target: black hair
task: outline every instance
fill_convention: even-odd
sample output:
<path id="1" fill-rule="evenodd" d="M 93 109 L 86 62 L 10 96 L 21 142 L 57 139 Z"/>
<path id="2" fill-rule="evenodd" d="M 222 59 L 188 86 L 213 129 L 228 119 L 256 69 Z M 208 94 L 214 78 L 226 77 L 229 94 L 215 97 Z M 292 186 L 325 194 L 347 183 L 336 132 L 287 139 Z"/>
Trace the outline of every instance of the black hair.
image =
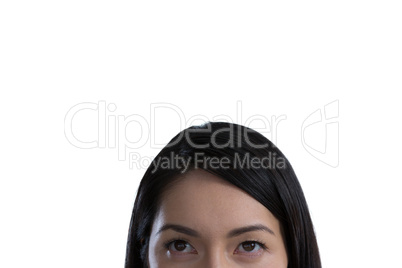
<path id="1" fill-rule="evenodd" d="M 279 149 L 263 135 L 252 129 L 236 124 L 220 122 L 210 122 L 200 126 L 192 126 L 180 132 L 160 151 L 145 173 L 139 186 L 132 214 L 129 230 L 126 255 L 125 268 L 147 268 L 148 248 L 152 225 L 157 212 L 161 196 L 168 186 L 172 184 L 182 173 L 188 171 L 184 167 L 171 163 L 162 167 L 158 166 L 159 160 L 172 159 L 172 156 L 178 157 L 188 160 L 192 168 L 201 168 L 220 177 L 243 190 L 263 205 L 279 220 L 284 236 L 284 240 L 288 258 L 288 268 L 321 268 L 321 264 L 317 242 L 311 218 L 303 192 L 295 173 L 289 162 Z M 226 158 L 225 165 L 216 165 L 208 164 L 208 159 Z M 199 159 L 200 154 L 205 161 L 201 163 Z"/>

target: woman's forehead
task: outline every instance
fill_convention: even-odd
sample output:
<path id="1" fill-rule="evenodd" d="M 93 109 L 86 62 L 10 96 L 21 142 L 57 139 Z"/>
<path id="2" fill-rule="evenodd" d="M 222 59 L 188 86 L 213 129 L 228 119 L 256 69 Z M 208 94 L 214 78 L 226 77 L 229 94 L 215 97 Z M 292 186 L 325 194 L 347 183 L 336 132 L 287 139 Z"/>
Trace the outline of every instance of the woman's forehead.
<path id="1" fill-rule="evenodd" d="M 231 229 L 254 224 L 263 224 L 275 229 L 279 232 L 279 222 L 268 209 L 242 190 L 219 177 L 212 174 L 206 171 L 198 169 L 190 171 L 177 180 L 162 196 L 158 213 L 156 218 L 160 224 L 183 224 L 191 226 L 196 226 L 200 229 L 220 231 L 225 232 Z"/>

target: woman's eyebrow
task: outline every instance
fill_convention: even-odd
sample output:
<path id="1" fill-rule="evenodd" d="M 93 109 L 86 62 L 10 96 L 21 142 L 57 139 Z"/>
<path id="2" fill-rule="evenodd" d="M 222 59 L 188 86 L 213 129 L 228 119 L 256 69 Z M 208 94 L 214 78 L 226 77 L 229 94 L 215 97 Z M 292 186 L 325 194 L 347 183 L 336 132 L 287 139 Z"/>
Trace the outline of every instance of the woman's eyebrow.
<path id="1" fill-rule="evenodd" d="M 265 231 L 275 236 L 275 233 L 268 227 L 264 225 L 260 224 L 254 224 L 256 225 L 251 225 L 234 229 L 229 232 L 227 236 L 228 237 L 233 237 L 241 235 L 248 232 L 259 231 Z M 176 224 L 166 224 L 161 227 L 157 233 L 158 234 L 162 232 L 170 229 L 171 230 L 191 236 L 196 237 L 200 237 L 200 234 L 196 231 L 188 227 Z"/>
<path id="2" fill-rule="evenodd" d="M 253 225 L 237 228 L 229 232 L 227 236 L 229 237 L 233 237 L 241 235 L 248 232 L 257 231 L 265 231 L 275 236 L 275 234 L 271 229 L 264 225 L 260 224 L 257 224 Z"/>
<path id="3" fill-rule="evenodd" d="M 177 232 L 185 234 L 191 236 L 195 237 L 199 237 L 200 236 L 198 232 L 192 229 L 181 225 L 173 224 L 166 224 L 162 226 L 157 233 L 158 234 L 166 230 L 168 230 L 170 229 Z"/>

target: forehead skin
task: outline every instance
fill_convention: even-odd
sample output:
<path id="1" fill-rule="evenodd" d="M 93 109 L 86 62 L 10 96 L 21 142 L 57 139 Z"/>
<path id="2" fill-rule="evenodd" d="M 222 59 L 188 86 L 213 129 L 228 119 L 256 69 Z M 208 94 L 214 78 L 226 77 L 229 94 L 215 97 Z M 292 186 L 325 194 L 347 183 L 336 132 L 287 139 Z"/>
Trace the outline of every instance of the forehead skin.
<path id="1" fill-rule="evenodd" d="M 269 210 L 245 192 L 220 178 L 210 173 L 200 169 L 189 171 L 176 181 L 162 196 L 160 206 L 152 227 L 149 251 L 149 260 L 151 267 L 171 267 L 160 263 L 163 258 L 160 249 L 161 237 L 174 234 L 174 231 L 165 231 L 163 235 L 157 233 L 164 224 L 180 224 L 195 230 L 201 235 L 198 239 L 200 245 L 207 251 L 208 248 L 213 248 L 217 250 L 224 247 L 228 242 L 227 234 L 234 229 L 257 224 L 263 224 L 272 230 L 276 234 L 274 235 L 264 232 L 258 232 L 258 235 L 265 239 L 264 241 L 269 242 L 269 252 L 270 256 L 266 255 L 270 265 L 264 267 L 287 267 L 287 257 L 279 222 L 272 214 Z"/>

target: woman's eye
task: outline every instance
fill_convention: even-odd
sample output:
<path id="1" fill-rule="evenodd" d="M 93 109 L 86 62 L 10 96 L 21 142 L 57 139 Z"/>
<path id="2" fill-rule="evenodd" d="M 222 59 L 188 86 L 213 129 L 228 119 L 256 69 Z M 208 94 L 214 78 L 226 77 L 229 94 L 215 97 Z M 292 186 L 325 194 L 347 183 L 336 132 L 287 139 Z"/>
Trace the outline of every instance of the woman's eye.
<path id="1" fill-rule="evenodd" d="M 197 252 L 190 244 L 185 241 L 181 240 L 177 240 L 170 242 L 168 245 L 168 250 L 173 253 L 187 253 L 196 254 Z"/>
<path id="2" fill-rule="evenodd" d="M 262 252 L 266 247 L 262 244 L 258 242 L 252 241 L 248 241 L 241 243 L 235 251 L 236 254 L 250 254 Z"/>

